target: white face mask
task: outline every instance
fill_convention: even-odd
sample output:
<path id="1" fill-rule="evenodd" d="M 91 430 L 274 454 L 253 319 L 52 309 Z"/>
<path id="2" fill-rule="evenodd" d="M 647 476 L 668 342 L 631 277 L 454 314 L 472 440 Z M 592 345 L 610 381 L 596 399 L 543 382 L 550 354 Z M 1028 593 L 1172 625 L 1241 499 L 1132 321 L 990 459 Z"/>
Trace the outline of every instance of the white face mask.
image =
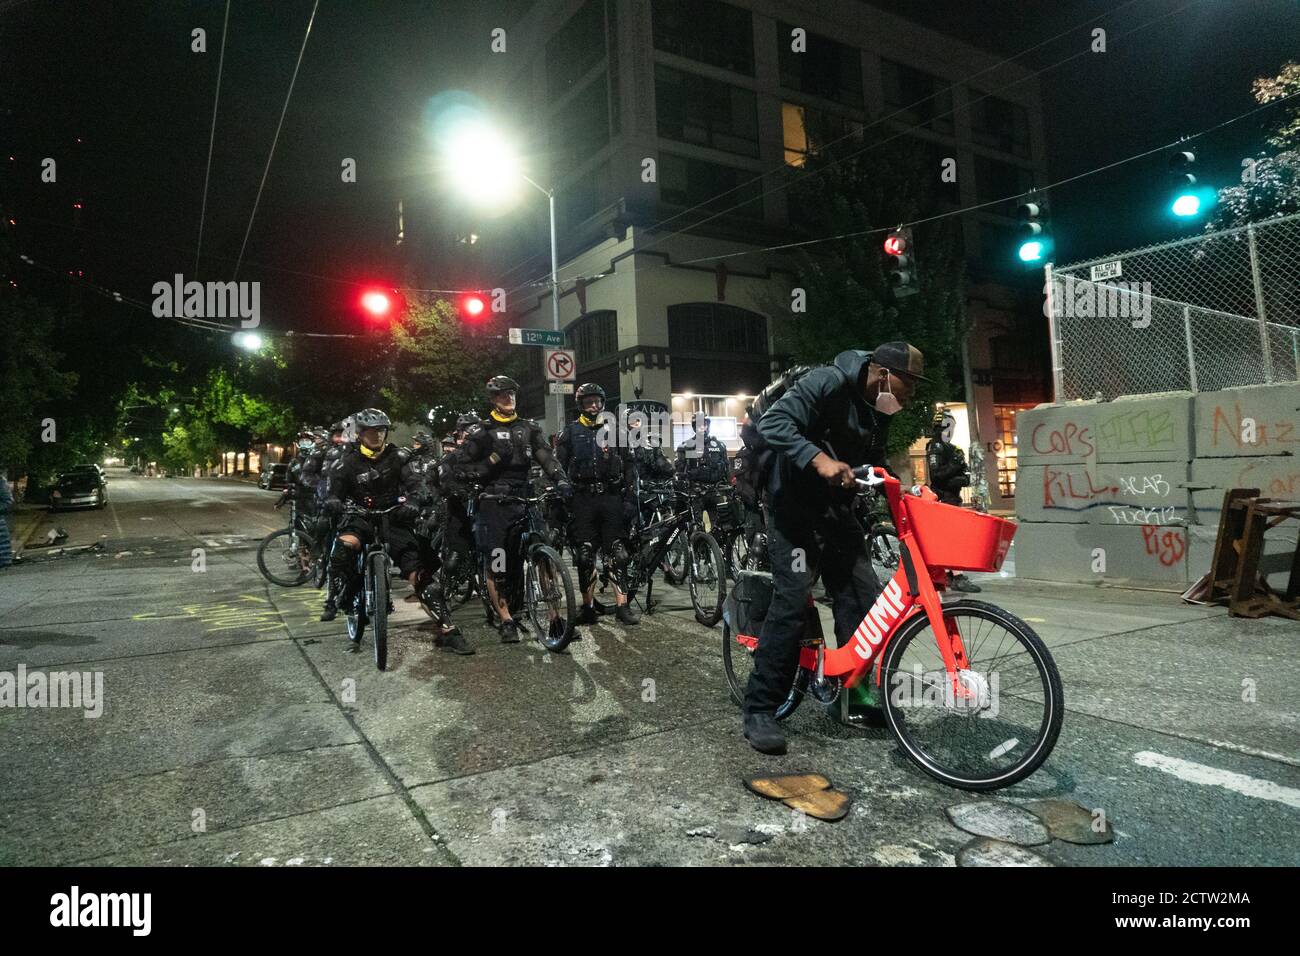
<path id="1" fill-rule="evenodd" d="M 889 378 L 887 374 L 883 382 L 874 405 L 875 410 L 883 415 L 892 416 L 901 410 L 902 406 L 898 399 L 889 389 Z"/>

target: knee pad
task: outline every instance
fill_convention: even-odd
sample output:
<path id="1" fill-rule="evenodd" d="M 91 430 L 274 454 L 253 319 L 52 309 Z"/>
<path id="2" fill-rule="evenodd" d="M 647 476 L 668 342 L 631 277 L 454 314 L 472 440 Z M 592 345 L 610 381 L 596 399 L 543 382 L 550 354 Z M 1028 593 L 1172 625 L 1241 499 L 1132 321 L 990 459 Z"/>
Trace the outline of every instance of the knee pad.
<path id="1" fill-rule="evenodd" d="M 597 556 L 595 547 L 590 542 L 583 542 L 577 546 L 575 558 L 575 563 L 580 570 L 586 569 L 593 570 L 595 566 Z"/>
<path id="2" fill-rule="evenodd" d="M 626 543 L 621 539 L 615 541 L 609 550 L 609 558 L 614 567 L 619 570 L 624 569 L 631 559 L 631 555 L 627 548 Z"/>

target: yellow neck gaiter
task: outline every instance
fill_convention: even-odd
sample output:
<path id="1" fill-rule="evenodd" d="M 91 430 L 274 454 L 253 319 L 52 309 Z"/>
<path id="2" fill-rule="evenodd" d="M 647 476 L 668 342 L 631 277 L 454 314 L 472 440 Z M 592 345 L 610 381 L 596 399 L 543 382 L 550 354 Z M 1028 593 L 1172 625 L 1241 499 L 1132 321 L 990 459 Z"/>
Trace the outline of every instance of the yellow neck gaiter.
<path id="1" fill-rule="evenodd" d="M 490 413 L 491 418 L 499 423 L 506 424 L 513 422 L 518 419 L 517 413 L 513 413 L 508 417 L 504 417 L 494 408 Z"/>
<path id="2" fill-rule="evenodd" d="M 589 428 L 593 428 L 600 424 L 599 417 L 595 418 L 589 418 L 585 413 L 581 413 L 579 419 L 580 423 Z"/>
<path id="3" fill-rule="evenodd" d="M 371 449 L 364 444 L 359 442 L 358 447 L 362 455 L 368 458 L 375 458 L 382 449 L 374 450 Z"/>

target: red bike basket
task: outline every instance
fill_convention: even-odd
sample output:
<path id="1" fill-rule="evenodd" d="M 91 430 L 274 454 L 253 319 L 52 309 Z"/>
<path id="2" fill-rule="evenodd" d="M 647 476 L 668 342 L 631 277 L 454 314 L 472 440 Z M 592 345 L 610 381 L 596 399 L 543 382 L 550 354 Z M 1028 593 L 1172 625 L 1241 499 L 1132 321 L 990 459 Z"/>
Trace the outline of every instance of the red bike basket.
<path id="1" fill-rule="evenodd" d="M 1000 569 L 1016 531 L 1016 524 L 1005 519 L 906 494 L 903 499 L 911 527 L 927 565 L 935 569 L 993 572 Z"/>

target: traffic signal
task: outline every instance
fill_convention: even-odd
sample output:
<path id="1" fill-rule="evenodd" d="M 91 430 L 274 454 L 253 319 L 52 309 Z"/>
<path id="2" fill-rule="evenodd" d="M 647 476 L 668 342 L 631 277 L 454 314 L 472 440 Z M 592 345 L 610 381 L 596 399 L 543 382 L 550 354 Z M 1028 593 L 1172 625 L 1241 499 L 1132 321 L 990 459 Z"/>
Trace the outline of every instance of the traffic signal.
<path id="1" fill-rule="evenodd" d="M 463 322 L 475 324 L 481 321 L 486 317 L 487 309 L 486 299 L 480 293 L 467 293 L 460 296 L 457 305 L 457 311 Z"/>
<path id="2" fill-rule="evenodd" d="M 1020 222 L 1018 230 L 1020 238 L 1017 251 L 1018 257 L 1023 263 L 1034 264 L 1045 262 L 1051 256 L 1053 244 L 1047 223 L 1047 209 L 1045 201 L 1038 197 L 1034 197 L 1017 208 L 1017 216 Z"/>
<path id="3" fill-rule="evenodd" d="M 405 304 L 402 296 L 393 290 L 380 287 L 371 287 L 363 290 L 358 297 L 357 302 L 363 317 L 374 329 L 379 329 L 399 320 L 404 310 Z"/>
<path id="4" fill-rule="evenodd" d="M 1195 152 L 1180 149 L 1172 154 L 1169 161 L 1169 168 L 1172 185 L 1170 210 L 1175 217 L 1186 220 L 1199 216 L 1213 200 L 1214 194 L 1212 190 L 1197 185 L 1197 178 L 1192 171 L 1196 160 Z"/>
<path id="5" fill-rule="evenodd" d="M 887 236 L 883 245 L 885 256 L 884 266 L 888 285 L 898 297 L 917 292 L 912 233 L 910 228 L 899 227 Z"/>

